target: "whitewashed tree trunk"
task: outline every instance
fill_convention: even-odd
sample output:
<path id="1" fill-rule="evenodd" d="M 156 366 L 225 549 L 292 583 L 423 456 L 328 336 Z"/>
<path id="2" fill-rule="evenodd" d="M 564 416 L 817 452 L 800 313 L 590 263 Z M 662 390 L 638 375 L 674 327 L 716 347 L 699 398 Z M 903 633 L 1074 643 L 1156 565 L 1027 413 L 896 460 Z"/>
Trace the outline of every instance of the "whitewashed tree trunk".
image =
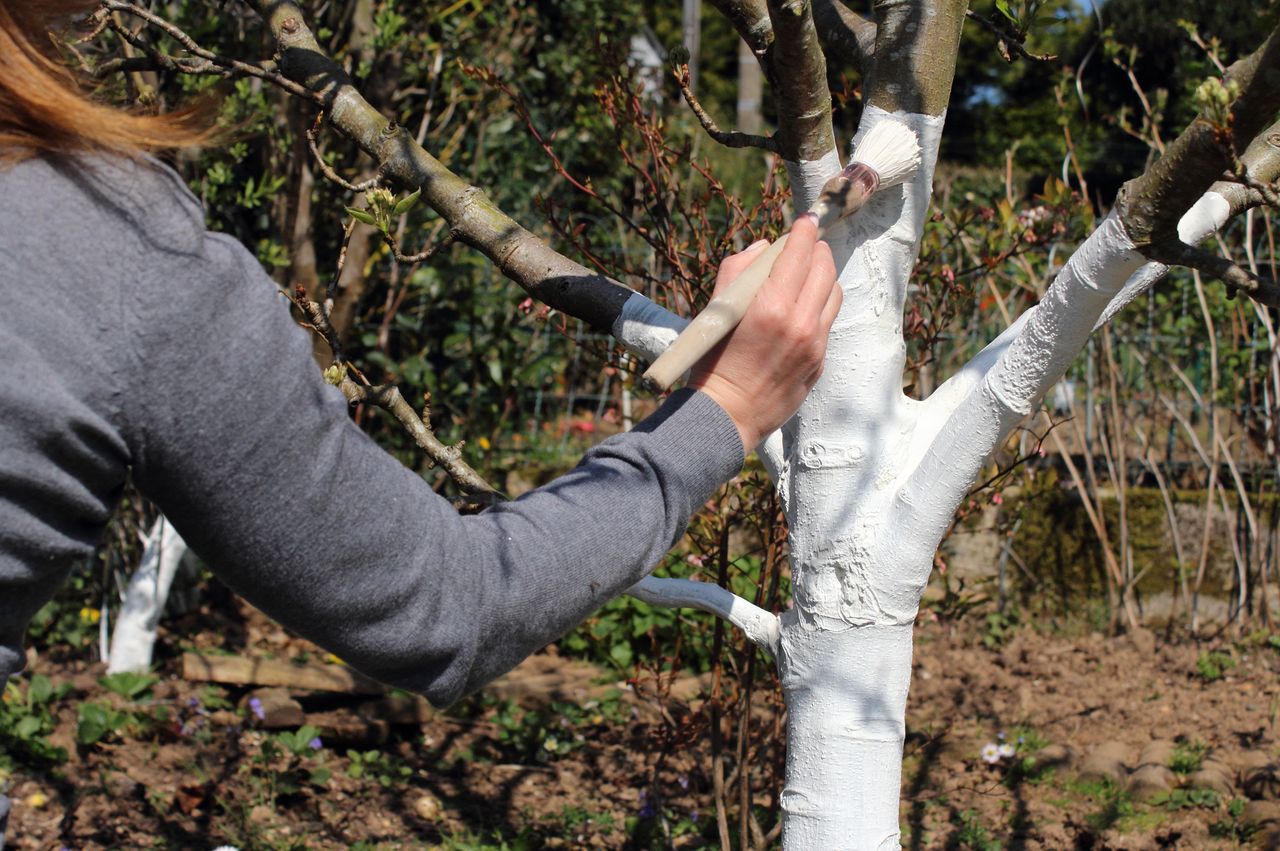
<path id="1" fill-rule="evenodd" d="M 823 49 L 840 52 L 864 70 L 862 132 L 878 121 L 899 120 L 917 130 L 925 156 L 914 182 L 885 191 L 827 237 L 836 254 L 845 301 L 832 333 L 825 376 L 792 422 L 759 448 L 783 500 L 790 526 L 794 605 L 779 618 L 722 589 L 684 580 L 646 579 L 631 592 L 651 602 L 699 608 L 726 618 L 776 658 L 789 713 L 783 844 L 789 850 L 897 848 L 902 742 L 912 654 L 912 627 L 937 544 L 986 458 L 1061 376 L 1101 319 L 1157 280 L 1167 267 L 1145 263 L 1145 258 L 1185 262 L 1175 225 L 1232 163 L 1213 121 L 1195 121 L 1121 197 L 1119 205 L 1068 261 L 1041 301 L 922 402 L 903 395 L 903 309 L 929 202 L 932 178 L 967 0 L 876 0 L 874 23 L 836 0 L 710 0 L 758 56 L 773 90 L 779 129 L 768 145 L 787 159 L 797 206 L 804 210 L 839 165 Z M 456 232 L 535 298 L 613 333 L 624 345 L 650 360 L 663 350 L 685 323 L 636 293 L 553 252 L 371 107 L 302 23 L 305 16 L 292 0 L 250 0 L 269 27 L 289 79 L 322 93 L 329 122 L 378 162 L 381 175 L 423 191 L 422 197 Z M 1254 55 L 1231 68 L 1241 94 L 1230 106 L 1233 154 L 1240 155 L 1280 107 L 1280 41 L 1274 32 Z M 1221 221 L 1221 204 L 1204 200 L 1183 238 L 1207 233 Z M 1251 193 L 1217 188 L 1232 213 L 1258 202 Z M 1280 287 L 1237 280 L 1240 285 L 1280 307 Z M 1268 182 L 1278 177 L 1275 157 L 1253 177 Z"/>
<path id="2" fill-rule="evenodd" d="M 1131 191 L 1132 220 L 1114 210 L 1066 263 L 1042 300 L 923 402 L 902 394 L 906 348 L 901 329 L 908 282 L 923 231 L 944 116 L 867 106 L 859 132 L 887 119 L 905 122 L 920 136 L 924 164 L 912 182 L 877 195 L 863 210 L 828 234 L 846 299 L 831 334 L 824 375 L 778 442 L 773 437 L 765 453 L 789 520 L 794 597 L 791 608 L 777 619 L 724 591 L 681 580 L 647 578 L 631 592 L 651 602 L 694 607 L 719 614 L 775 655 L 788 711 L 786 780 L 781 797 L 784 849 L 896 849 L 905 709 L 911 671 L 912 627 L 939 542 L 982 466 L 1019 421 L 1038 410 L 1043 395 L 1059 380 L 1096 328 L 1166 273 L 1167 265 L 1146 262 L 1129 235 L 1131 226 L 1150 232 L 1150 212 L 1136 203 L 1161 201 Z M 651 355 L 680 324 L 637 296 L 627 303 L 613 331 L 624 343 Z M 1217 185 L 1183 216 L 1178 236 L 1192 245 L 1205 238 L 1246 203 L 1231 204 Z M 807 209 L 840 163 L 834 149 L 818 159 L 788 162 L 796 209 Z"/>
<path id="3" fill-rule="evenodd" d="M 107 673 L 146 672 L 151 667 L 159 620 L 164 610 L 178 568 L 188 553 L 187 545 L 171 524 L 162 516 L 155 521 L 146 539 L 140 565 L 131 577 L 111 640 Z"/>

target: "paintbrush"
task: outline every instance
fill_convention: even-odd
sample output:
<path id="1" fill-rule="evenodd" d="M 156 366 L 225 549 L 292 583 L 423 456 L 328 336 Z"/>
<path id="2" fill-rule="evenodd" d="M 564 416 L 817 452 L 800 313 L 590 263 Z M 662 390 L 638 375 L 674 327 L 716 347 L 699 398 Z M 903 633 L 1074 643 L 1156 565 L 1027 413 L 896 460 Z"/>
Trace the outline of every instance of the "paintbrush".
<path id="1" fill-rule="evenodd" d="M 916 133 L 904 124 L 894 120 L 882 120 L 869 130 L 854 151 L 850 164 L 825 184 L 818 199 L 808 211 L 817 217 L 818 239 L 822 239 L 831 225 L 859 210 L 876 191 L 903 183 L 913 175 L 920 164 L 920 150 Z M 730 333 L 742 319 L 755 295 L 767 279 L 787 240 L 786 234 L 760 253 L 744 271 L 710 301 L 704 310 L 690 322 L 668 349 L 657 358 L 643 375 L 643 380 L 656 391 L 665 390 Z"/>

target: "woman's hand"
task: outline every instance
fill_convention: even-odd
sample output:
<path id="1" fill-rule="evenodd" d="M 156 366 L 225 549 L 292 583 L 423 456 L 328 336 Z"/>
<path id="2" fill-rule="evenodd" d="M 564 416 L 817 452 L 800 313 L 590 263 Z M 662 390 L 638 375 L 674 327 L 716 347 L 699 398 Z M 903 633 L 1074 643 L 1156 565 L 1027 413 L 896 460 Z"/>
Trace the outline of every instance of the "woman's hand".
<path id="1" fill-rule="evenodd" d="M 689 385 L 710 395 L 736 422 L 746 451 L 750 451 L 794 414 L 821 374 L 829 331 L 842 302 L 842 293 L 836 282 L 836 267 L 828 244 L 817 241 L 817 219 L 808 214 L 798 218 L 768 278 L 734 332 L 693 367 Z M 716 293 L 742 272 L 767 243 L 762 241 L 722 262 L 715 286 Z"/>

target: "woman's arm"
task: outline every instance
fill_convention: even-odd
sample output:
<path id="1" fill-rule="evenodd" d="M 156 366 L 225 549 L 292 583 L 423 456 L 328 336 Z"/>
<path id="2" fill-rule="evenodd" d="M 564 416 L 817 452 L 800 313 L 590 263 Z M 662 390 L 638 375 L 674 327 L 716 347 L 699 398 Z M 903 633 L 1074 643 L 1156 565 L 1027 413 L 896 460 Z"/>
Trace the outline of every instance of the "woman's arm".
<path id="1" fill-rule="evenodd" d="M 589 452 L 577 468 L 544 488 L 475 516 L 461 517 L 417 475 L 378 447 L 349 420 L 341 394 L 323 382 L 312 358 L 310 339 L 294 323 L 275 287 L 238 242 L 209 234 L 196 253 L 156 251 L 143 265 L 131 293 L 135 366 L 127 416 L 135 446 L 135 479 L 218 576 L 262 610 L 377 678 L 424 693 L 439 705 L 453 702 L 558 637 L 645 574 L 679 538 L 690 515 L 741 467 L 743 452 L 735 422 L 705 394 L 683 391 L 631 433 L 611 438 Z"/>

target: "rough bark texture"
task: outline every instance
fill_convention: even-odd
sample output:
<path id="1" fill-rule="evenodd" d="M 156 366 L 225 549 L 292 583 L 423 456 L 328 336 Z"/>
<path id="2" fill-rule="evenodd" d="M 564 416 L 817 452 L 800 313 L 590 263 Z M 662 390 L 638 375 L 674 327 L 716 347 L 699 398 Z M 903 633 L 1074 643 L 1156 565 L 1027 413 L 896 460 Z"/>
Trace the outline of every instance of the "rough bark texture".
<path id="1" fill-rule="evenodd" d="M 779 128 L 775 137 L 783 157 L 791 161 L 817 161 L 836 148 L 831 119 L 831 97 L 826 78 L 826 62 L 818 37 L 809 0 L 769 0 L 768 9 L 775 36 L 774 44 L 770 49 L 766 71 L 775 90 Z"/>
<path id="2" fill-rule="evenodd" d="M 874 57 L 865 87 L 867 102 L 890 112 L 900 111 L 937 116 L 945 110 L 951 91 L 960 37 L 968 0 L 877 0 L 875 4 L 876 30 Z M 922 50 L 920 45 L 929 45 L 929 50 Z"/>
<path id="3" fill-rule="evenodd" d="M 861 69 L 873 54 L 877 29 L 874 21 L 855 12 L 839 0 L 813 0 L 813 14 L 818 34 L 829 60 L 848 62 Z"/>
<path id="4" fill-rule="evenodd" d="M 710 0 L 713 6 L 728 19 L 740 36 L 750 47 L 757 57 L 764 57 L 775 39 L 765 0 Z"/>
<path id="5" fill-rule="evenodd" d="M 1143 174 L 1125 185 L 1118 203 L 1129 236 L 1138 247 L 1150 256 L 1171 242 L 1177 243 L 1177 225 L 1182 215 L 1231 165 L 1231 155 L 1220 142 L 1217 128 L 1202 114 L 1166 150 L 1164 155 Z M 1280 106 L 1280 30 L 1276 30 L 1251 56 L 1234 64 L 1228 71 L 1227 79 L 1240 85 L 1240 95 L 1231 107 L 1232 146 L 1236 155 L 1242 154 L 1261 130 L 1270 123 Z"/>

